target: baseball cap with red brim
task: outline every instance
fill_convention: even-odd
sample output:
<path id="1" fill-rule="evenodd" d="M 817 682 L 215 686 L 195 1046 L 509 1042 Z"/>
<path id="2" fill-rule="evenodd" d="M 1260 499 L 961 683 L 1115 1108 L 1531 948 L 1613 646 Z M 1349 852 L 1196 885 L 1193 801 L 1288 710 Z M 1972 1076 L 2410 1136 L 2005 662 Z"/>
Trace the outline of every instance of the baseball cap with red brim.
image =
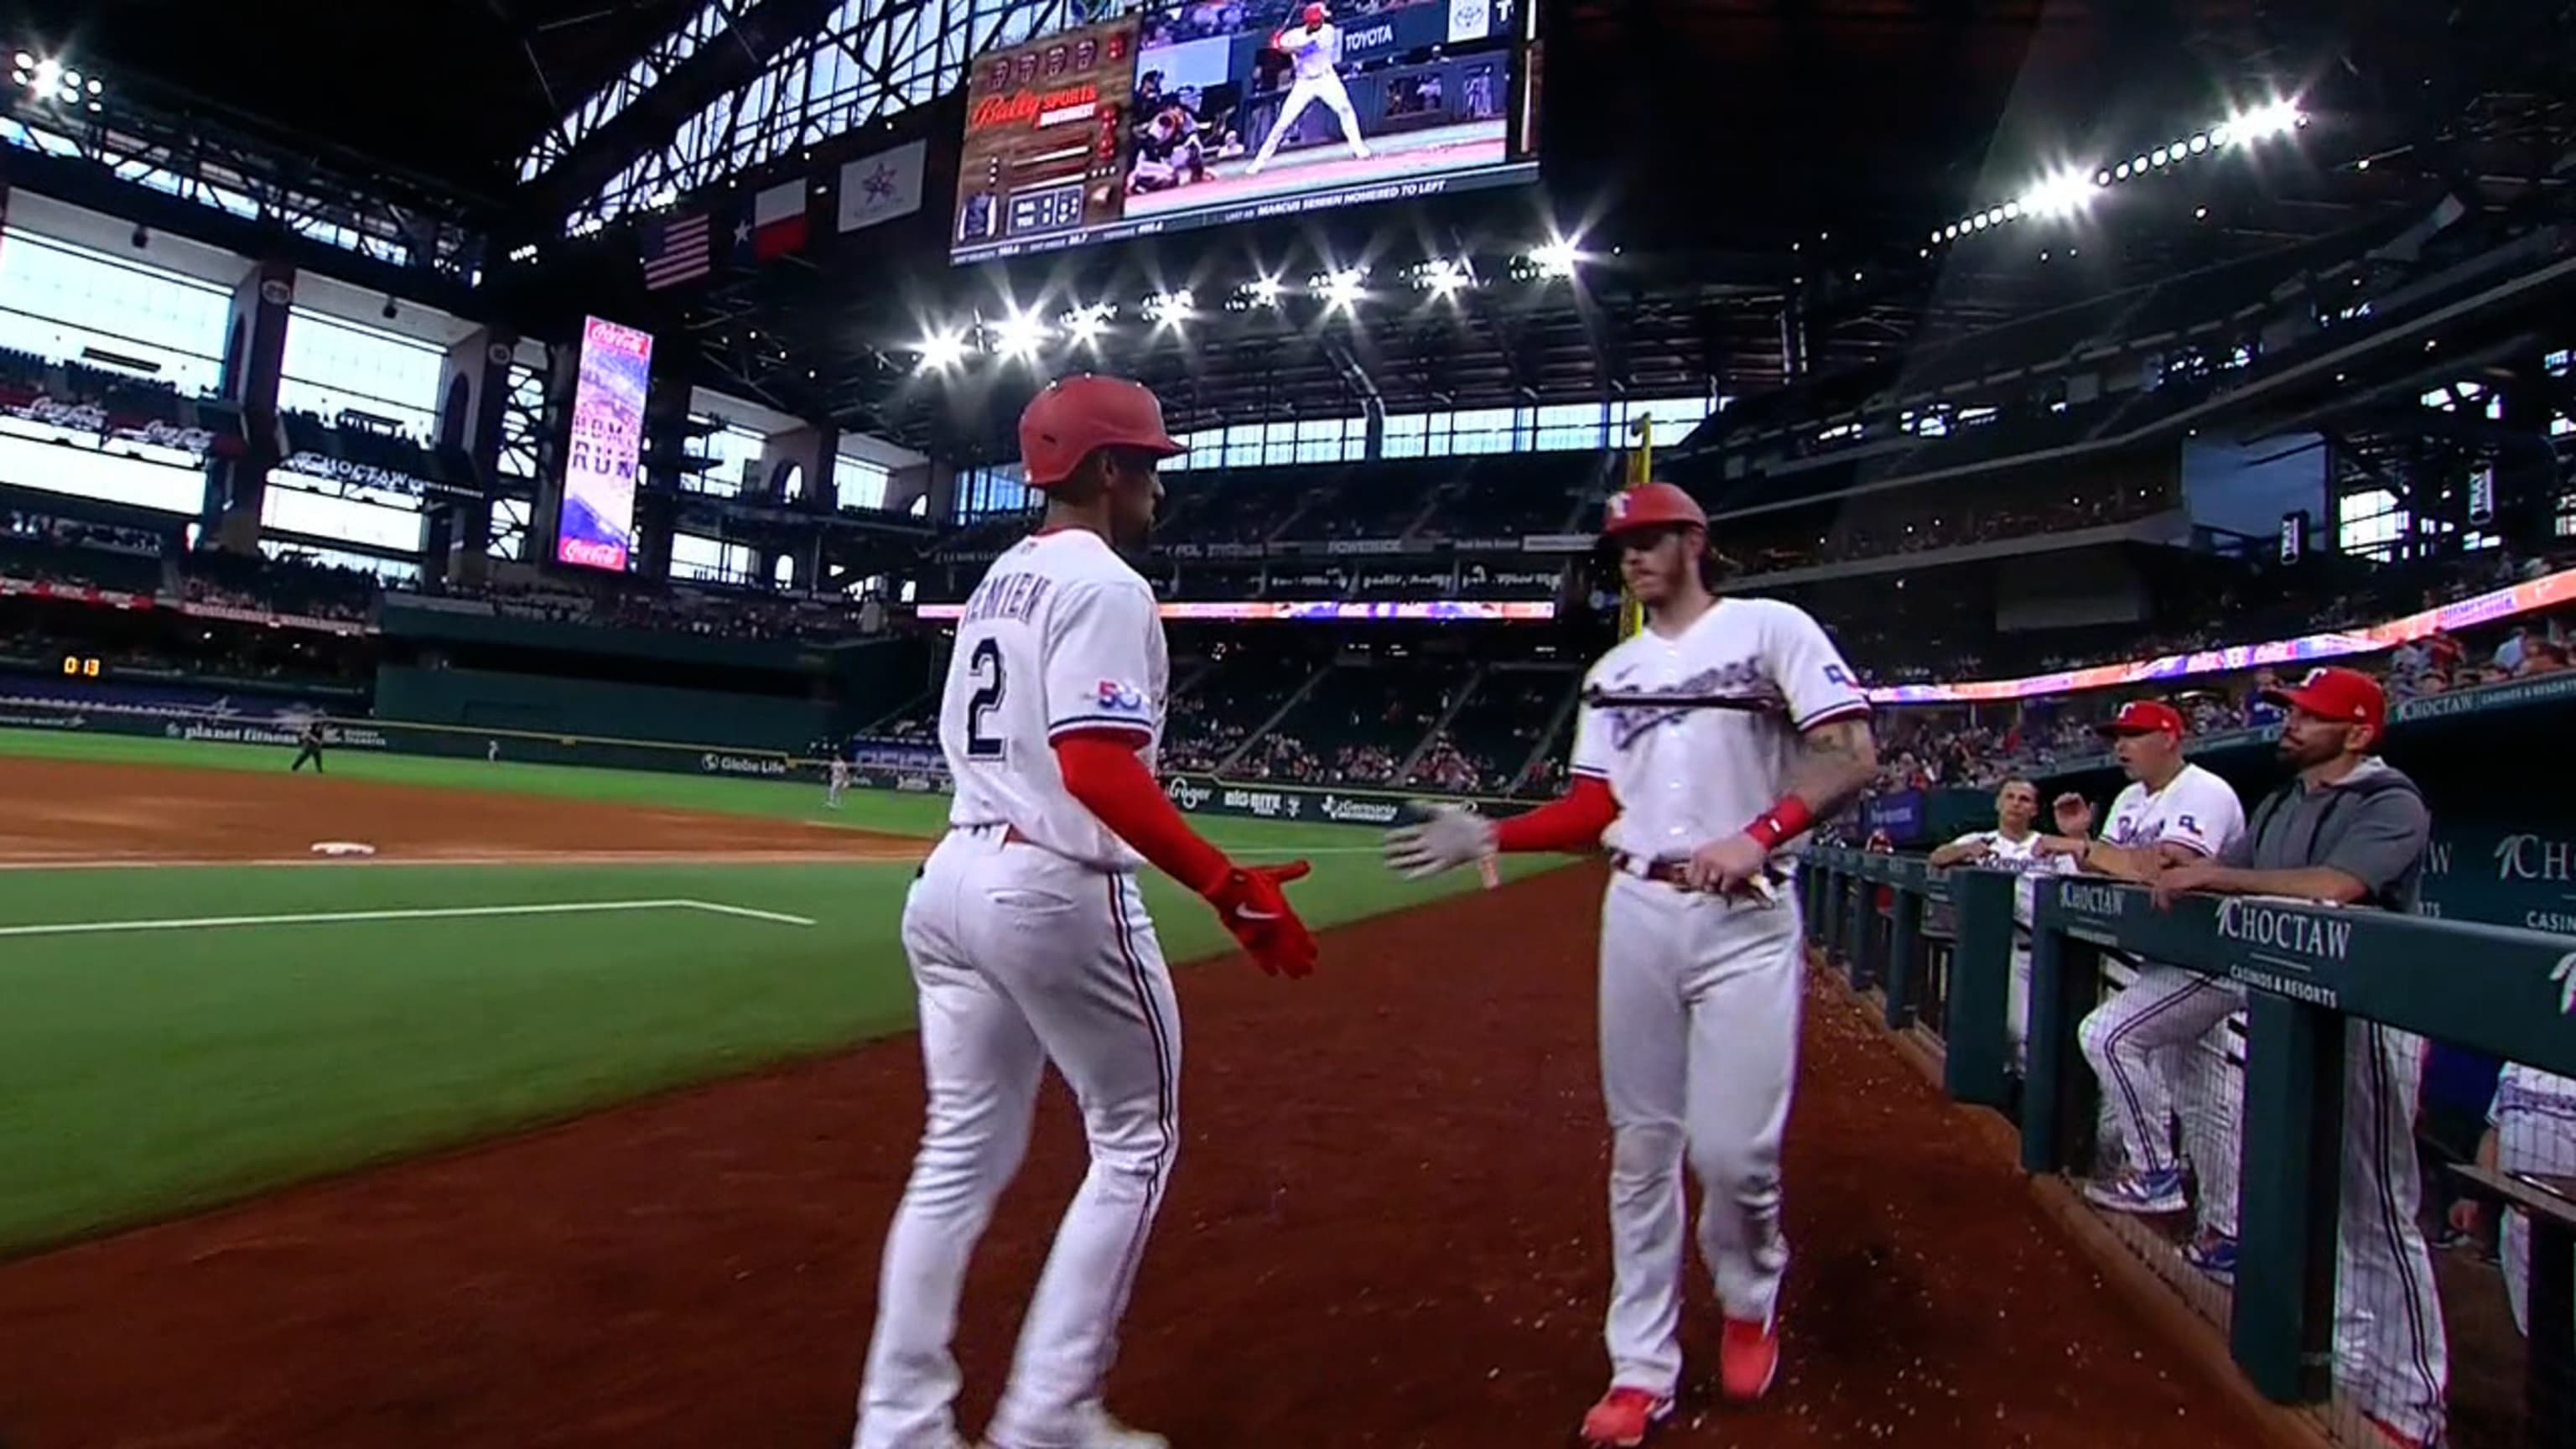
<path id="1" fill-rule="evenodd" d="M 2375 732 L 2384 728 L 2386 707 L 2385 692 L 2377 680 L 2362 671 L 2339 667 L 2323 667 L 2312 670 L 2299 685 L 2264 690 L 2262 697 L 2318 718 L 2340 723 L 2369 725 Z"/>
<path id="2" fill-rule="evenodd" d="M 2182 716 L 2170 705 L 2156 700 L 2132 700 L 2124 705 L 2113 719 L 2095 727 L 2098 734 L 2114 737 L 2164 733 L 2179 738 L 2185 731 Z"/>

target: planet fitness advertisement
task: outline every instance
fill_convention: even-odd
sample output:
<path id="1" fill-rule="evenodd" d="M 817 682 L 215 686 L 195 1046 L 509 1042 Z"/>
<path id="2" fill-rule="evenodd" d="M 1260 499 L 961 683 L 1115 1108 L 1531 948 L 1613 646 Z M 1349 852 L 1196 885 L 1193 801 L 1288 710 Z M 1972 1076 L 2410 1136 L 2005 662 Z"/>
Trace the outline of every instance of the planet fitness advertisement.
<path id="1" fill-rule="evenodd" d="M 593 317 L 585 323 L 557 531 L 556 558 L 559 563 L 620 572 L 628 570 L 632 553 L 635 493 L 646 391 L 649 380 L 653 340 L 649 333 Z"/>

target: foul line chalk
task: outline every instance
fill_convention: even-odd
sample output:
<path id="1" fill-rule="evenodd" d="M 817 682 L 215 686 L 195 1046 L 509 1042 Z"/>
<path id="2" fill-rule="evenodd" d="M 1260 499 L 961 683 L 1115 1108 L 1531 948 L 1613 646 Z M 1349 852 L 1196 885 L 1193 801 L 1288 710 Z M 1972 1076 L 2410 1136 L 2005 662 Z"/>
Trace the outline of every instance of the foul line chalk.
<path id="1" fill-rule="evenodd" d="M 0 938 L 220 929 L 251 927 L 661 911 L 691 911 L 800 927 L 816 926 L 812 918 L 712 902 L 678 899 L 662 899 L 285 914 L 275 915 L 80 922 L 0 926 Z"/>

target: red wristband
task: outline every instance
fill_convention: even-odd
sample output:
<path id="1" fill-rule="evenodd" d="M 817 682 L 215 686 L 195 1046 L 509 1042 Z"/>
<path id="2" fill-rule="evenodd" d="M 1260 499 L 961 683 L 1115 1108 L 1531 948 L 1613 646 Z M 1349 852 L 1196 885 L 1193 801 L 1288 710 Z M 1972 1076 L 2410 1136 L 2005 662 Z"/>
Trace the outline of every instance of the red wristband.
<path id="1" fill-rule="evenodd" d="M 1767 851 L 1777 849 L 1783 842 L 1804 833 L 1813 822 L 1812 811 L 1803 799 L 1793 793 L 1785 794 L 1745 827 L 1744 833 Z"/>

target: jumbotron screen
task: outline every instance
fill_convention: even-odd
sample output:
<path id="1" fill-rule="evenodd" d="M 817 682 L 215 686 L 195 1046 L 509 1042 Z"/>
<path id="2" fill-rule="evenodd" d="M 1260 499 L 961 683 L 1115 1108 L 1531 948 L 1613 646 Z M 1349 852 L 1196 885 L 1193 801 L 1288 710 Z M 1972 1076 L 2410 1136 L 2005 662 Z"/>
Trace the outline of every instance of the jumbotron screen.
<path id="1" fill-rule="evenodd" d="M 951 260 L 979 261 L 1188 227 L 1217 225 L 1535 178 L 1535 0 L 1159 0 L 1138 12 L 986 54 L 971 66 Z"/>

